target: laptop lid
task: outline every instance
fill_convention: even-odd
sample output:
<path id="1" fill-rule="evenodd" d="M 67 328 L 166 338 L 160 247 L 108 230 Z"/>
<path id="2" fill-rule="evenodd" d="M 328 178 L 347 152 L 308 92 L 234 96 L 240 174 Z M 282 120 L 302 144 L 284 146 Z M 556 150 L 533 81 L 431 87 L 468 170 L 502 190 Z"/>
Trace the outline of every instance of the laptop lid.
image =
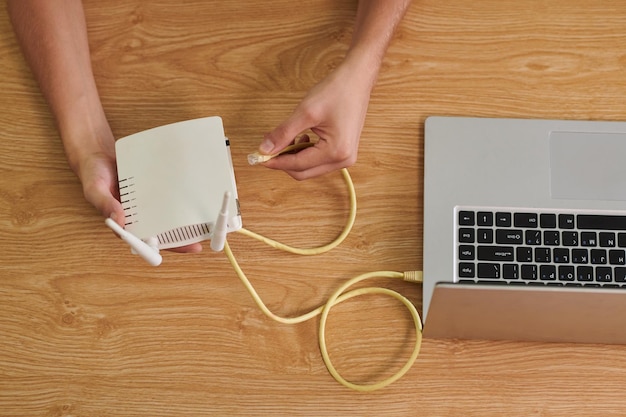
<path id="1" fill-rule="evenodd" d="M 575 210 L 607 210 L 626 213 L 626 164 L 621 163 L 622 156 L 626 154 L 626 122 L 604 122 L 448 117 L 428 117 L 425 128 L 424 212 L 424 260 L 423 313 L 427 335 L 437 326 L 438 320 L 430 321 L 431 302 L 438 302 L 432 311 L 439 311 L 439 301 L 445 309 L 447 296 L 433 298 L 437 284 L 459 281 L 455 274 L 455 207 L 463 206 L 525 208 Z M 534 293 L 512 288 L 496 292 L 490 290 L 480 295 L 493 297 L 504 292 L 518 293 L 533 297 Z M 464 285 L 455 291 L 477 293 L 478 289 L 466 289 Z M 552 288 L 548 294 L 555 296 L 562 291 Z M 582 293 L 591 291 L 578 288 Z M 462 337 L 472 337 L 469 333 Z"/>
<path id="2" fill-rule="evenodd" d="M 424 329 L 424 336 L 434 338 L 445 338 L 569 342 L 626 344 L 626 332 L 623 325 L 626 314 L 626 291 L 622 290 L 595 288 L 587 289 L 540 286 L 511 287 L 441 283 L 436 285 L 431 305 L 428 321 Z"/>

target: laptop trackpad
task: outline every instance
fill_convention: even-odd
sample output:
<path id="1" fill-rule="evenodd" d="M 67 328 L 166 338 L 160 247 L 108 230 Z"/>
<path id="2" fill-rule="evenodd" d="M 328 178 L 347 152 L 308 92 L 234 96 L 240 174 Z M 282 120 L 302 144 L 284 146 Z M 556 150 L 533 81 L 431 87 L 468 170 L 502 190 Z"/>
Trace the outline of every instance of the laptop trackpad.
<path id="1" fill-rule="evenodd" d="M 561 132 L 553 131 L 550 135 L 551 198 L 559 199 L 600 200 L 626 200 L 626 134 L 611 133 Z"/>

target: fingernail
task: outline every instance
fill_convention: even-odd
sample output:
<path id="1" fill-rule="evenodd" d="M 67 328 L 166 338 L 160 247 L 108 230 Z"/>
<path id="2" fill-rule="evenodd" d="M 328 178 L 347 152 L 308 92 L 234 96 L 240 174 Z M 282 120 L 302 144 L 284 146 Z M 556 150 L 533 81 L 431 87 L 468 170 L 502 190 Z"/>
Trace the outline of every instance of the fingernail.
<path id="1" fill-rule="evenodd" d="M 264 139 L 261 144 L 259 148 L 260 152 L 264 154 L 268 154 L 273 150 L 274 146 L 274 144 L 268 139 Z"/>

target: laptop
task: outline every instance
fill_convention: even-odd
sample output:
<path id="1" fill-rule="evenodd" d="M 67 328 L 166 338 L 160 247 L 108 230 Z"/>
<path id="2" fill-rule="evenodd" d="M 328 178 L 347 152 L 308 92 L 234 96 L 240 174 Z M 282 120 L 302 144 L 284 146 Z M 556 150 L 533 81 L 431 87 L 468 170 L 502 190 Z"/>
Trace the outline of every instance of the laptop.
<path id="1" fill-rule="evenodd" d="M 427 119 L 425 125 L 423 284 L 424 337 L 445 338 L 626 344 L 626 181 L 626 122 L 504 119 L 434 116 Z"/>

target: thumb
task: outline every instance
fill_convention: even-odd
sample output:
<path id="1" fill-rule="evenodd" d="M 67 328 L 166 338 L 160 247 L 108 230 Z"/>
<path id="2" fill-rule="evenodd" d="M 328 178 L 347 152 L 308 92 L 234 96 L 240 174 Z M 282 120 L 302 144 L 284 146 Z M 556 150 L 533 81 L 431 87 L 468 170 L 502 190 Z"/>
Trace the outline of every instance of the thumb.
<path id="1" fill-rule="evenodd" d="M 296 110 L 290 117 L 271 132 L 265 135 L 264 139 L 259 147 L 259 151 L 264 154 L 269 155 L 277 153 L 293 142 L 296 136 L 312 126 L 311 120 L 302 113 Z"/>
<path id="2" fill-rule="evenodd" d="M 103 211 L 104 216 L 112 218 L 116 222 L 122 227 L 126 226 L 125 225 L 125 214 L 123 209 L 121 205 L 118 201 L 114 199 L 115 200 L 110 203 L 109 207 L 105 208 Z"/>
<path id="3" fill-rule="evenodd" d="M 106 218 L 112 217 L 120 226 L 124 227 L 125 217 L 123 208 L 120 202 L 112 194 L 107 186 L 102 183 L 98 183 L 93 186 L 85 189 L 84 192 L 86 200 L 92 204 Z"/>

